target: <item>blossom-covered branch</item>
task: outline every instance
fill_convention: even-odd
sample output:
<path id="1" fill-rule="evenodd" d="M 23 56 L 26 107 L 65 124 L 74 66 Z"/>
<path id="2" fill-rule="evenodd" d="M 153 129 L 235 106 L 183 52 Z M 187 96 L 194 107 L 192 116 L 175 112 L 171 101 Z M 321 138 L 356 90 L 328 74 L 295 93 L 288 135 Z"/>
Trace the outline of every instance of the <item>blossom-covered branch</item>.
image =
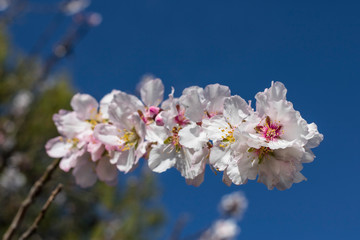
<path id="1" fill-rule="evenodd" d="M 55 158 L 61 158 L 60 168 L 65 171 L 72 171 L 77 183 L 84 188 L 94 184 L 97 178 L 111 185 L 116 184 L 118 172 L 127 173 L 135 169 L 141 158 L 146 159 L 149 167 L 152 171 L 160 173 L 174 167 L 180 172 L 188 184 L 198 186 L 203 182 L 206 165 L 210 165 L 214 170 L 223 172 L 223 182 L 228 185 L 234 184 L 239 185 L 255 179 L 263 183 L 270 189 L 276 188 L 282 190 L 306 179 L 301 173 L 303 163 L 312 162 L 315 157 L 311 149 L 319 145 L 324 136 L 318 132 L 316 123 L 308 124 L 293 107 L 292 103 L 286 99 L 287 90 L 281 82 L 272 82 L 271 87 L 256 95 L 256 110 L 238 95 L 231 95 L 229 87 L 217 84 L 208 85 L 204 88 L 193 86 L 185 89 L 179 98 L 174 98 L 174 88 L 168 98 L 163 102 L 164 87 L 160 79 L 150 79 L 142 84 L 140 90 L 141 100 L 135 96 L 115 89 L 98 103 L 92 96 L 85 94 L 76 94 L 71 101 L 72 111 L 61 110 L 53 118 L 61 136 L 49 140 L 46 146 L 48 155 Z"/>

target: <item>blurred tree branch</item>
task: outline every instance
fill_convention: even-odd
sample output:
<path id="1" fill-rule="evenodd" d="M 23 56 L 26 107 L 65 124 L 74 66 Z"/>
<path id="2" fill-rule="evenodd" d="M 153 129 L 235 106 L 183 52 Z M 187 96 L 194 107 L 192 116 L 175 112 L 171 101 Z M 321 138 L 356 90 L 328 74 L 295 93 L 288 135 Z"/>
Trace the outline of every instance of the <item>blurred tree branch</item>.
<path id="1" fill-rule="evenodd" d="M 44 207 L 39 204 L 47 201 L 47 196 L 39 192 L 50 192 L 50 186 L 55 183 L 43 185 L 38 190 L 39 184 L 31 186 L 44 171 L 44 167 L 48 164 L 49 160 L 44 150 L 44 146 L 47 140 L 55 136 L 57 132 L 52 119 L 53 114 L 61 109 L 69 109 L 70 100 L 74 92 L 67 73 L 54 73 L 54 69 L 61 60 L 73 54 L 75 49 L 79 42 L 91 29 L 101 22 L 101 17 L 93 13 L 83 11 L 72 16 L 68 26 L 65 31 L 55 43 L 52 51 L 44 55 L 40 53 L 42 48 L 52 43 L 51 31 L 43 33 L 48 39 L 43 40 L 40 36 L 39 44 L 33 56 L 28 54 L 20 55 L 11 48 L 12 44 L 6 34 L 8 25 L 21 18 L 31 10 L 31 3 L 24 8 L 17 8 L 18 12 L 8 21 L 0 21 L 0 192 L 0 205 L 7 206 L 0 211 L 0 235 L 7 234 L 4 239 L 18 238 L 20 233 L 24 233 L 28 231 L 27 227 L 33 225 L 39 215 L 39 211 Z M 164 220 L 163 210 L 158 201 L 159 192 L 153 175 L 142 172 L 138 172 L 129 178 L 121 177 L 120 187 L 110 187 L 98 182 L 91 190 L 76 187 L 70 173 L 59 171 L 51 172 L 57 183 L 62 182 L 64 186 L 62 191 L 52 203 L 52 207 L 46 210 L 46 221 L 42 221 L 35 231 L 31 230 L 31 238 L 38 239 L 128 239 L 157 239 L 158 234 Z M 21 111 L 13 112 L 18 95 L 24 92 L 31 95 L 31 99 Z M 50 24 L 50 28 L 57 28 L 56 24 Z M 48 3 L 53 7 L 55 3 Z M 56 4 L 56 11 L 60 10 Z"/>
<path id="2" fill-rule="evenodd" d="M 50 205 L 55 198 L 58 193 L 62 190 L 62 184 L 58 184 L 57 186 L 52 192 L 50 196 L 41 210 L 39 214 L 36 218 L 32 225 L 29 227 L 27 231 L 23 233 L 19 239 L 22 240 L 28 239 L 32 234 L 34 234 L 37 229 L 40 222 L 44 217 L 46 212 L 48 209 Z"/>
<path id="3" fill-rule="evenodd" d="M 33 202 L 35 198 L 40 192 L 45 184 L 47 183 L 58 166 L 60 161 L 60 159 L 55 159 L 47 168 L 46 170 L 39 180 L 35 182 L 35 183 L 32 187 L 28 195 L 24 200 L 18 210 L 11 224 L 8 229 L 5 233 L 3 237 L 3 240 L 7 240 L 11 239 L 11 238 L 18 227 L 21 223 L 26 212 L 28 208 Z"/>

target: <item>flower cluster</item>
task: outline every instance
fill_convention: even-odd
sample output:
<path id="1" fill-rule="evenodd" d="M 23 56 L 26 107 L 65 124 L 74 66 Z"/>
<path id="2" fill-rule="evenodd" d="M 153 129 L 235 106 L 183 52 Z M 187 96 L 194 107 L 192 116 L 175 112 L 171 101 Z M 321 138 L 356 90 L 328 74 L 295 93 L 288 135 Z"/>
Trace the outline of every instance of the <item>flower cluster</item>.
<path id="1" fill-rule="evenodd" d="M 135 96 L 115 89 L 98 103 L 94 98 L 86 94 L 76 94 L 71 101 L 72 111 L 61 110 L 53 119 L 61 136 L 49 140 L 46 146 L 48 155 L 55 158 L 61 158 L 60 168 L 65 171 L 72 169 L 77 183 L 81 186 L 86 187 L 93 185 L 97 178 L 109 184 L 115 184 L 118 172 L 128 173 L 137 166 L 141 158 L 146 159 L 149 167 L 153 172 L 161 173 L 174 166 L 189 184 L 198 186 L 203 182 L 206 165 L 210 165 L 213 170 L 223 172 L 223 180 L 228 186 L 232 183 L 239 185 L 255 179 L 263 183 L 270 189 L 276 188 L 284 190 L 306 178 L 300 173 L 303 163 L 311 162 L 315 157 L 311 149 L 319 145 L 323 138 L 314 123 L 308 124 L 286 99 L 286 89 L 282 83 L 273 81 L 270 88 L 256 95 L 256 111 L 238 95 L 231 95 L 229 87 L 217 84 L 208 85 L 204 88 L 193 86 L 185 89 L 179 98 L 174 97 L 174 88 L 167 99 L 163 101 L 164 87 L 160 79 L 150 79 L 142 84 L 140 91 L 141 100 Z"/>

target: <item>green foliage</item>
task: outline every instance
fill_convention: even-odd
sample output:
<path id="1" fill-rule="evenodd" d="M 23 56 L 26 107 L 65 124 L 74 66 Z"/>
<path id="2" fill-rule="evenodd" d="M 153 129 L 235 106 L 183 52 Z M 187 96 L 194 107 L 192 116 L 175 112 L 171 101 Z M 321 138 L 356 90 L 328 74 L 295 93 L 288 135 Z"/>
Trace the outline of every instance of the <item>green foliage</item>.
<path id="1" fill-rule="evenodd" d="M 44 147 L 46 141 L 58 135 L 57 131 L 52 120 L 52 115 L 62 109 L 70 109 L 69 103 L 74 92 L 67 75 L 52 75 L 52 82 L 39 85 L 38 80 L 43 67 L 42 61 L 26 57 L 15 55 L 9 47 L 8 39 L 4 33 L 0 30 L 0 193 L 0 205 L 3 206 L 0 212 L 0 236 L 6 231 L 20 204 L 27 194 L 31 186 L 41 175 L 51 160 L 46 154 Z M 71 174 L 58 170 L 29 210 L 15 238 L 25 230 L 33 221 L 48 197 L 52 189 L 60 182 L 64 184 L 64 189 L 56 198 L 46 215 L 33 239 L 151 239 L 152 235 L 156 240 L 165 217 L 158 201 L 159 192 L 156 187 L 156 180 L 145 168 L 141 173 L 135 174 L 128 178 L 121 176 L 119 180 L 121 186 L 113 187 L 100 182 L 90 189 L 82 189 L 74 184 L 74 179 Z M 12 110 L 13 98 L 21 91 L 33 93 L 33 102 L 22 112 L 15 114 Z M 2 182 L 10 168 L 18 172 L 17 179 L 24 179 L 24 183 L 14 187 L 5 186 Z"/>

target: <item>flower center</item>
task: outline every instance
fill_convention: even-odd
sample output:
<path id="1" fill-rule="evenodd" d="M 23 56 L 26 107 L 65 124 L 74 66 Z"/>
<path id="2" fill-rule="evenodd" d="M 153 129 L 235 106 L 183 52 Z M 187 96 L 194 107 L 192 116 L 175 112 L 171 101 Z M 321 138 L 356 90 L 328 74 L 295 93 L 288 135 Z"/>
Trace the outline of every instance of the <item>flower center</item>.
<path id="1" fill-rule="evenodd" d="M 175 148 L 177 152 L 179 152 L 182 146 L 179 142 L 179 137 L 178 132 L 180 131 L 181 127 L 173 127 L 172 132 L 172 136 L 169 136 L 164 142 L 164 144 L 172 144 Z"/>
<path id="2" fill-rule="evenodd" d="M 277 140 L 275 139 L 280 139 L 280 135 L 284 133 L 284 132 L 282 129 L 282 125 L 280 125 L 280 122 L 275 121 L 271 121 L 270 117 L 268 115 L 265 119 L 265 122 L 262 126 L 261 123 L 254 128 L 256 132 L 260 134 L 265 138 L 267 142 Z"/>
<path id="3" fill-rule="evenodd" d="M 138 143 L 139 137 L 136 132 L 135 128 L 132 128 L 130 131 L 126 129 L 120 130 L 120 129 L 117 131 L 122 132 L 123 132 L 123 134 L 120 138 L 122 145 L 120 148 L 121 151 L 125 151 L 130 149 L 130 148 L 134 147 L 136 148 Z"/>
<path id="4" fill-rule="evenodd" d="M 67 141 L 65 142 L 70 143 L 72 144 L 72 148 L 77 148 L 77 146 L 80 141 L 79 139 L 75 137 L 73 138 L 68 138 L 64 139 L 63 137 L 60 137 L 60 141 L 64 142 Z"/>
<path id="5" fill-rule="evenodd" d="M 97 113 L 90 119 L 84 120 L 89 123 L 90 123 L 92 131 L 93 129 L 94 131 L 95 126 L 100 123 L 107 123 L 107 120 L 102 118 L 102 114 L 99 112 L 94 108 L 91 111 L 92 115 L 96 110 Z"/>
<path id="6" fill-rule="evenodd" d="M 185 109 L 181 108 L 180 105 L 176 105 L 176 107 L 178 114 L 175 118 L 175 122 L 181 126 L 183 126 L 189 123 L 190 122 L 185 116 Z"/>
<path id="7" fill-rule="evenodd" d="M 252 152 L 257 156 L 259 161 L 258 160 L 258 164 L 261 164 L 263 162 L 264 158 L 265 158 L 270 155 L 272 156 L 274 155 L 274 151 L 268 147 L 260 147 L 259 149 L 251 148 L 248 149 L 248 152 Z"/>
<path id="8" fill-rule="evenodd" d="M 226 135 L 221 136 L 222 140 L 222 142 L 219 146 L 223 148 L 224 148 L 235 142 L 235 139 L 233 133 L 234 135 L 234 129 L 229 126 L 224 129 L 219 128 L 221 129 L 220 130 Z"/>
<path id="9" fill-rule="evenodd" d="M 152 123 L 156 118 L 159 113 L 160 113 L 161 109 L 155 106 L 149 106 L 151 107 L 146 107 L 146 110 L 144 114 L 141 110 L 138 110 L 138 114 L 139 114 L 143 122 L 148 125 Z"/>

